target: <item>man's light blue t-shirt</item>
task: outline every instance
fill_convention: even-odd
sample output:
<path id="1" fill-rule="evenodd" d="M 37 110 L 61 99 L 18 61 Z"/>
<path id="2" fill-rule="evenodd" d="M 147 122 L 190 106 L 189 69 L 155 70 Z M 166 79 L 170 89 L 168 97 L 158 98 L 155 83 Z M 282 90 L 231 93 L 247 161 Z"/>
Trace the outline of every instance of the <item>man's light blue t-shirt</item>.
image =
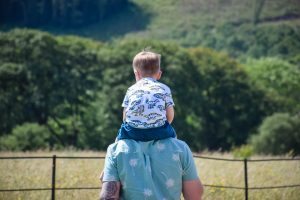
<path id="1" fill-rule="evenodd" d="M 186 143 L 177 139 L 169 138 L 168 139 L 144 142 L 140 142 L 132 140 L 121 140 L 112 144 L 108 148 L 105 161 L 103 181 L 120 181 L 122 186 L 121 193 L 122 199 L 131 200 L 139 200 L 143 199 L 152 200 L 176 200 L 180 199 L 182 188 L 182 182 L 185 181 L 198 179 L 197 171 L 194 162 L 192 154 Z"/>

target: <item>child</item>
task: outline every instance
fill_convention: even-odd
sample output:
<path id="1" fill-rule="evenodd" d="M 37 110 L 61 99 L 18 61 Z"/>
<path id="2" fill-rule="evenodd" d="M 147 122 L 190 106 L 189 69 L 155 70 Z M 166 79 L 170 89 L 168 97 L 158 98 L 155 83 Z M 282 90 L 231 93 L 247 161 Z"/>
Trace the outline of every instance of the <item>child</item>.
<path id="1" fill-rule="evenodd" d="M 132 139 L 138 141 L 146 141 L 162 139 L 172 137 L 176 137 L 175 129 L 170 125 L 174 117 L 174 104 L 169 87 L 162 83 L 158 82 L 162 73 L 160 69 L 160 55 L 149 51 L 142 51 L 135 56 L 133 60 L 133 67 L 136 83 L 127 90 L 122 106 L 124 107 L 123 114 L 123 123 L 118 133 L 117 140 L 128 139 Z M 103 174 L 103 170 L 99 178 L 102 182 Z"/>
<path id="2" fill-rule="evenodd" d="M 174 117 L 174 104 L 169 87 L 162 83 L 158 82 L 162 74 L 160 67 L 160 55 L 149 51 L 142 51 L 135 56 L 133 60 L 133 67 L 136 83 L 127 90 L 122 106 L 124 107 L 123 114 L 123 123 L 118 133 L 117 140 L 126 139 L 133 139 L 139 141 L 145 141 L 163 139 L 176 136 L 175 132 L 171 125 L 170 125 Z"/>

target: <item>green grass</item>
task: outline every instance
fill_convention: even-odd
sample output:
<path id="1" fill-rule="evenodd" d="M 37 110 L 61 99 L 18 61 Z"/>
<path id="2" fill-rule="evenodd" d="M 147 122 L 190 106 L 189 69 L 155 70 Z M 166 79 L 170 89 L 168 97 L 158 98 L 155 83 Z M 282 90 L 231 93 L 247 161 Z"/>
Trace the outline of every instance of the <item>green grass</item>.
<path id="1" fill-rule="evenodd" d="M 244 56 L 248 56 L 256 58 L 267 56 L 292 57 L 300 53 L 299 47 L 292 47 L 292 44 L 298 41 L 300 25 L 300 0 L 266 0 L 260 18 L 263 21 L 256 26 L 253 25 L 255 0 L 150 0 L 129 0 L 130 4 L 127 8 L 116 13 L 110 18 L 95 24 L 82 27 L 71 28 L 59 27 L 41 27 L 39 28 L 55 34 L 64 35 L 76 35 L 91 38 L 105 42 L 117 39 L 130 38 L 148 38 L 159 40 L 174 42 L 185 47 L 191 47 L 202 46 L 225 52 L 235 58 L 240 58 Z M 296 30 L 294 34 L 286 34 L 281 37 L 282 42 L 278 45 L 271 42 L 266 39 L 274 35 L 282 35 L 282 30 Z M 1 27 L 3 31 L 13 27 Z M 294 20 L 288 17 L 293 15 L 297 17 Z M 260 38 L 267 42 L 261 44 Z M 281 52 L 288 48 L 287 53 Z M 258 36 L 254 32 L 261 32 Z M 267 30 L 272 28 L 272 32 Z"/>
<path id="2" fill-rule="evenodd" d="M 42 159 L 40 160 L 1 160 L 0 165 L 0 181 L 1 189 L 14 188 L 36 188 L 51 187 L 51 160 Z M 100 173 L 103 167 L 103 159 L 77 159 L 73 160 L 67 159 L 57 159 L 56 187 L 95 187 L 100 186 L 98 179 Z M 248 163 L 249 171 L 249 186 L 254 187 L 299 184 L 300 176 L 300 161 L 274 161 L 272 162 L 252 162 Z M 199 174 L 203 183 L 211 185 L 233 186 L 244 187 L 244 169 L 243 162 L 232 162 L 201 159 L 195 159 Z M 249 199 L 268 199 L 272 200 L 276 199 L 297 200 L 300 195 L 300 188 L 288 188 L 284 189 L 260 190 L 249 190 Z M 229 189 L 206 187 L 205 192 L 204 199 L 209 200 L 231 200 L 244 198 L 244 190 Z M 24 192 L 0 193 L 0 200 L 18 200 L 29 199 L 31 200 L 50 199 L 51 191 L 35 191 L 31 192 Z M 50 156 L 54 154 L 61 156 L 103 156 L 104 152 L 81 152 L 69 151 L 67 152 L 33 152 L 19 153 L 1 152 L 0 156 Z M 63 191 L 56 191 L 56 199 L 61 199 L 65 200 L 72 199 L 97 199 L 99 192 L 98 190 L 75 190 Z M 202 156 L 218 157 L 225 158 L 232 158 L 232 154 L 208 153 L 202 154 Z M 254 157 L 258 159 L 263 157 Z"/>
<path id="3" fill-rule="evenodd" d="M 44 28 L 48 31 L 60 34 L 73 34 L 97 39 L 107 41 L 115 38 L 132 37 L 137 37 L 150 38 L 174 41 L 187 46 L 193 46 L 200 43 L 189 41 L 189 37 L 200 32 L 204 32 L 209 26 L 211 31 L 216 27 L 225 24 L 237 22 L 248 23 L 253 19 L 254 7 L 255 0 L 176 0 L 130 0 L 132 4 L 129 8 L 114 15 L 111 19 L 84 27 L 72 29 L 58 28 L 54 27 L 50 28 Z M 261 14 L 261 19 L 281 16 L 289 14 L 296 14 L 300 13 L 300 2 L 297 0 L 266 0 L 264 8 Z M 292 24 L 299 22 L 300 20 L 291 20 Z"/>
<path id="4" fill-rule="evenodd" d="M 137 37 L 153 38 L 161 40 L 172 41 L 187 47 L 202 45 L 215 48 L 218 50 L 222 49 L 224 44 L 221 44 L 221 48 L 216 47 L 218 46 L 208 44 L 209 36 L 213 36 L 216 40 L 220 40 L 221 43 L 226 42 L 226 37 L 221 39 L 223 35 L 226 35 L 226 30 L 230 36 L 233 34 L 238 36 L 240 31 L 239 30 L 241 25 L 250 25 L 253 18 L 254 9 L 254 1 L 244 0 L 186 0 L 182 1 L 174 0 L 155 0 L 151 1 L 143 0 L 132 0 L 146 12 L 151 14 L 151 18 L 150 22 L 145 30 L 125 34 L 125 37 Z M 264 8 L 261 14 L 261 20 L 269 18 L 292 14 L 300 13 L 300 2 L 295 0 L 288 0 L 284 1 L 278 0 L 266 0 Z M 291 26 L 295 26 L 300 19 L 296 20 L 283 20 L 277 21 L 277 26 L 283 23 L 290 22 Z M 222 29 L 218 28 L 228 24 L 233 24 L 236 23 L 240 23 L 230 28 Z M 272 23 L 266 22 L 260 25 L 267 26 Z"/>

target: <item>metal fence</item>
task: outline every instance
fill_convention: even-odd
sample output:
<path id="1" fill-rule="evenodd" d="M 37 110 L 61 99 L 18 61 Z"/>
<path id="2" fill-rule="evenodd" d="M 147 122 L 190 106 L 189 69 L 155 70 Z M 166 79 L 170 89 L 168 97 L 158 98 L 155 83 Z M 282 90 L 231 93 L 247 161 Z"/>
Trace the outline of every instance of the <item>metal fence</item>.
<path id="1" fill-rule="evenodd" d="M 58 159 L 105 159 L 105 156 L 95 157 L 74 157 L 58 156 L 54 155 L 52 156 L 48 156 L 40 157 L 42 156 L 33 157 L 35 156 L 25 157 L 0 157 L 0 160 L 4 160 L 27 159 L 52 159 L 52 171 L 51 188 L 22 188 L 0 189 L 0 192 L 9 192 L 42 191 L 51 191 L 51 200 L 55 200 L 55 190 L 92 190 L 101 189 L 101 187 L 76 187 L 68 188 L 56 187 L 56 166 L 57 168 L 56 161 Z M 244 190 L 244 194 L 245 200 L 248 200 L 248 194 L 249 190 L 263 190 L 270 189 L 287 188 L 300 187 L 300 184 L 275 186 L 259 187 L 249 187 L 248 182 L 248 162 L 261 162 L 284 161 L 300 161 L 300 158 L 294 158 L 272 159 L 229 159 L 209 157 L 204 156 L 194 155 L 194 158 L 214 160 L 220 161 L 237 162 L 243 162 L 244 168 L 244 187 L 230 186 L 216 185 L 202 184 L 206 187 L 222 188 L 227 189 L 231 189 Z"/>

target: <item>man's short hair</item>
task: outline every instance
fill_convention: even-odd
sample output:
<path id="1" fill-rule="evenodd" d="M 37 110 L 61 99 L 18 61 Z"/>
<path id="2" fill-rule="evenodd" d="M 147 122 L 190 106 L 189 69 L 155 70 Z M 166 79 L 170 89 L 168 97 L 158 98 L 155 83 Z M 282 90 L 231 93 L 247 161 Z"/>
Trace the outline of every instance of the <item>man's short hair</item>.
<path id="1" fill-rule="evenodd" d="M 156 73 L 160 70 L 160 61 L 161 55 L 150 51 L 146 51 L 144 50 L 136 55 L 133 60 L 133 66 L 134 70 L 137 70 L 141 72 L 143 76 L 144 75 L 152 75 Z"/>

